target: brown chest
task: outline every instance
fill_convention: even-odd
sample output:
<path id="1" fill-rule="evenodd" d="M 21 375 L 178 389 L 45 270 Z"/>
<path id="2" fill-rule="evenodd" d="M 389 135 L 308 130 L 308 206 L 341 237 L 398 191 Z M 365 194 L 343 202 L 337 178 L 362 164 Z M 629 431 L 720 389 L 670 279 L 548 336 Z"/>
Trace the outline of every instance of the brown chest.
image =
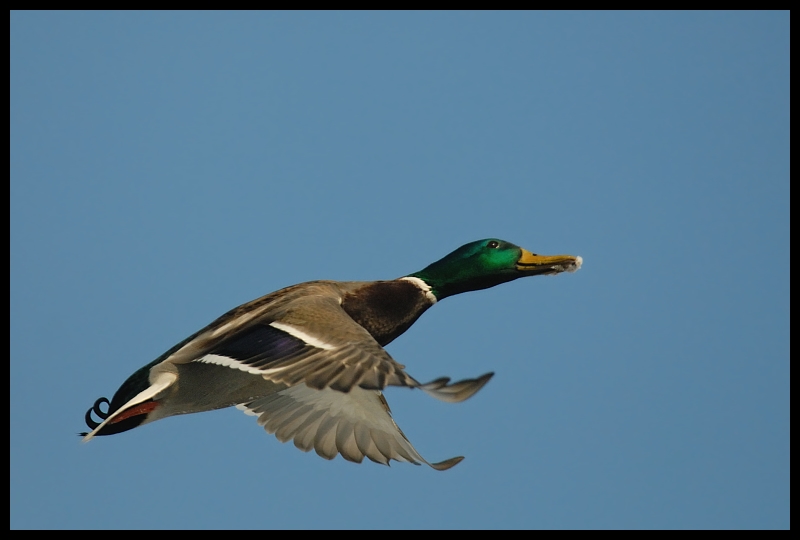
<path id="1" fill-rule="evenodd" d="M 342 307 L 348 314 L 352 318 L 372 335 L 381 346 L 386 345 L 407 330 L 432 303 L 417 286 L 405 280 L 373 282 L 349 293 L 343 298 Z"/>

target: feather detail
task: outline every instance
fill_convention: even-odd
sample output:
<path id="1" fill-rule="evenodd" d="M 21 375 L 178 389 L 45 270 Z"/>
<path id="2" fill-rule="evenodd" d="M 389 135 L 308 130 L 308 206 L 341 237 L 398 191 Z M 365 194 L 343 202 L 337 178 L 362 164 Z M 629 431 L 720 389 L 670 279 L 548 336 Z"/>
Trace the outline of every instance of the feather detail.
<path id="1" fill-rule="evenodd" d="M 296 447 L 304 451 L 316 450 L 317 454 L 327 459 L 333 459 L 338 453 L 346 460 L 359 463 L 366 457 L 374 462 L 388 465 L 390 460 L 402 461 L 418 464 L 424 463 L 436 468 L 457 463 L 461 458 L 433 464 L 425 460 L 411 444 L 394 421 L 389 408 L 381 392 L 353 387 L 348 394 L 328 388 L 317 390 L 302 384 L 286 388 L 273 395 L 238 405 L 241 410 L 258 417 L 258 423 L 282 442 L 293 440 Z"/>

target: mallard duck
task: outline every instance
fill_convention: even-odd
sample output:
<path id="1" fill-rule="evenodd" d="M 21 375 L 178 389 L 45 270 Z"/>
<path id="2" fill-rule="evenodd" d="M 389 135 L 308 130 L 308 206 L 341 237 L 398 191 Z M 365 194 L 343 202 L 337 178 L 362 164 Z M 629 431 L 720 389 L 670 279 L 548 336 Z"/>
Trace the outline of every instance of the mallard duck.
<path id="1" fill-rule="evenodd" d="M 83 434 L 83 442 L 98 436 L 120 433 L 166 417 L 235 406 L 258 419 L 258 423 L 282 442 L 293 440 L 296 447 L 307 452 L 313 448 L 319 456 L 331 460 L 339 453 L 347 460 L 360 463 L 364 457 L 387 466 L 390 460 L 428 465 L 442 471 L 462 461 L 462 456 L 431 464 L 418 453 L 394 421 L 382 390 L 387 386 L 415 387 L 445 402 L 460 402 L 472 396 L 487 383 L 494 373 L 452 383 L 446 376 L 423 384 L 412 377 L 383 348 L 408 329 L 428 308 L 448 296 L 487 288 L 522 277 L 577 271 L 583 258 L 568 255 L 542 256 L 496 238 L 468 243 L 420 271 L 394 280 L 366 282 L 313 281 L 288 287 L 234 308 L 131 375 L 109 401 L 100 397 L 84 416 L 91 431 Z"/>

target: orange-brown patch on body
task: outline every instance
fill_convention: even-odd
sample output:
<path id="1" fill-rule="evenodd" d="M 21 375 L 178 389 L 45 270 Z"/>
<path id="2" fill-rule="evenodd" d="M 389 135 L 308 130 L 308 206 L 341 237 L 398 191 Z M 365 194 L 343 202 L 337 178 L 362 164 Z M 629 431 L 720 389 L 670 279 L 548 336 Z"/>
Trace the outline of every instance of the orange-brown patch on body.
<path id="1" fill-rule="evenodd" d="M 131 417 L 146 414 L 155 409 L 159 405 L 154 401 L 150 400 L 137 405 L 123 412 L 112 420 L 109 424 L 114 424 Z"/>

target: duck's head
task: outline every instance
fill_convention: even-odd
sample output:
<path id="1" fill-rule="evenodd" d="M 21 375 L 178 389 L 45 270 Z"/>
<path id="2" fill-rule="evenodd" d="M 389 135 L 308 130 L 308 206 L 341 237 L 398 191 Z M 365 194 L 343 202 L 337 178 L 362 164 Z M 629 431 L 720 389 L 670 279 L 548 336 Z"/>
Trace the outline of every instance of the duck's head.
<path id="1" fill-rule="evenodd" d="M 562 255 L 547 256 L 533 253 L 506 241 L 490 238 L 469 243 L 457 249 L 440 260 L 409 276 L 420 279 L 428 285 L 437 300 L 456 294 L 487 288 L 523 277 L 576 271 L 583 264 L 580 256 Z"/>

